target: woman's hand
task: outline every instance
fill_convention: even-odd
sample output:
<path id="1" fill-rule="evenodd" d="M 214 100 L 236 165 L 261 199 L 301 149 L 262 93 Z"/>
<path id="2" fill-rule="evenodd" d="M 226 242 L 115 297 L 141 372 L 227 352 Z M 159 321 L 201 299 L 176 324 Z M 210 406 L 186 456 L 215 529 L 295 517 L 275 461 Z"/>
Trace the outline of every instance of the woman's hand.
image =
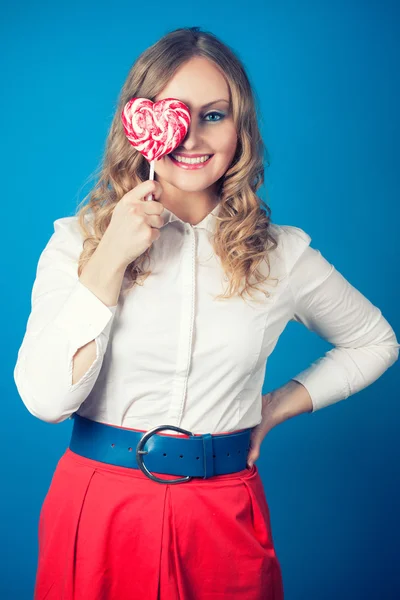
<path id="1" fill-rule="evenodd" d="M 251 444 L 247 459 L 248 466 L 252 467 L 255 461 L 259 458 L 261 445 L 266 436 L 272 428 L 288 419 L 305 412 L 311 412 L 313 408 L 312 400 L 307 390 L 301 383 L 294 380 L 290 380 L 285 385 L 270 392 L 262 397 L 262 419 L 260 423 L 252 429 L 250 440 Z"/>
<path id="2" fill-rule="evenodd" d="M 273 392 L 270 392 L 262 397 L 262 419 L 260 423 L 252 429 L 250 440 L 251 444 L 247 459 L 247 465 L 251 468 L 256 460 L 259 458 L 261 445 L 264 439 L 271 429 L 276 425 L 275 408 L 275 404 L 273 401 Z"/>
<path id="3" fill-rule="evenodd" d="M 101 240 L 102 246 L 106 246 L 106 251 L 114 257 L 120 266 L 126 267 L 149 248 L 155 240 L 160 238 L 160 229 L 164 222 L 162 215 L 164 207 L 159 200 L 162 192 L 161 184 L 155 180 L 147 180 L 137 185 L 120 199 L 114 208 L 110 222 Z M 156 200 L 147 201 L 143 199 L 152 193 Z"/>

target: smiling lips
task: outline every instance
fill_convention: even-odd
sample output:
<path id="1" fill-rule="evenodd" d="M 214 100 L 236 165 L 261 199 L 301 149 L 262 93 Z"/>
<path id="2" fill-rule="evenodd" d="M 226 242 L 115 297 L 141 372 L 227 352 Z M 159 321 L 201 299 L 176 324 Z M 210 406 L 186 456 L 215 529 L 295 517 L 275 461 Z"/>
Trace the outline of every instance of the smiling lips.
<path id="1" fill-rule="evenodd" d="M 193 162 L 185 162 L 189 159 L 183 156 L 183 160 L 178 161 L 171 153 L 167 155 L 175 165 L 187 170 L 200 169 L 207 165 L 210 161 L 213 155 L 198 155 L 198 157 L 193 156 Z M 202 156 L 207 156 L 210 157 L 206 160 L 198 160 Z"/>

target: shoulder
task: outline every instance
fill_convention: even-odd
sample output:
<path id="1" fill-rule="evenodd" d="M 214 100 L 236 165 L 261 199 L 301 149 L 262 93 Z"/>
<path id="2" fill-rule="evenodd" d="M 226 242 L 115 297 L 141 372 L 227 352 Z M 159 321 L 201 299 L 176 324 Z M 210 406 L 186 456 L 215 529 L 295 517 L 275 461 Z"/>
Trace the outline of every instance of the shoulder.
<path id="1" fill-rule="evenodd" d="M 77 236 L 82 239 L 82 232 L 79 223 L 79 219 L 78 215 L 74 215 L 58 218 L 53 222 L 54 232 L 58 237 L 65 236 Z M 90 218 L 86 213 L 85 218 L 85 223 L 90 226 Z"/>
<path id="2" fill-rule="evenodd" d="M 310 245 L 312 237 L 300 227 L 289 225 L 270 223 L 269 227 L 272 234 L 275 238 L 277 242 L 277 246 L 276 250 L 286 265 L 286 269 L 289 273 L 297 261 L 300 257 Z"/>
<path id="3" fill-rule="evenodd" d="M 67 217 L 62 217 L 57 219 L 53 222 L 54 234 L 57 234 L 58 237 L 72 236 L 76 235 L 79 231 L 78 216 L 69 216 Z"/>
<path id="4" fill-rule="evenodd" d="M 274 223 L 270 223 L 271 232 L 278 238 L 280 243 L 286 246 L 286 248 L 294 250 L 297 246 L 301 248 L 310 244 L 311 240 L 311 236 L 309 234 L 299 227 L 291 225 L 285 225 Z"/>
<path id="5" fill-rule="evenodd" d="M 56 219 L 53 223 L 53 231 L 44 248 L 41 253 L 39 264 L 41 265 L 51 261 L 59 261 L 76 262 L 83 249 L 83 244 L 84 240 L 83 233 L 79 224 L 79 219 L 77 215 L 69 216 Z M 84 221 L 88 222 L 86 217 Z"/>
<path id="6" fill-rule="evenodd" d="M 72 243 L 74 242 L 79 245 L 83 245 L 84 235 L 79 223 L 79 219 L 78 215 L 73 215 L 59 218 L 54 221 L 53 224 L 54 231 L 50 240 L 56 243 L 68 242 Z M 91 216 L 85 213 L 84 221 L 86 226 L 90 232 L 92 231 L 91 224 Z"/>

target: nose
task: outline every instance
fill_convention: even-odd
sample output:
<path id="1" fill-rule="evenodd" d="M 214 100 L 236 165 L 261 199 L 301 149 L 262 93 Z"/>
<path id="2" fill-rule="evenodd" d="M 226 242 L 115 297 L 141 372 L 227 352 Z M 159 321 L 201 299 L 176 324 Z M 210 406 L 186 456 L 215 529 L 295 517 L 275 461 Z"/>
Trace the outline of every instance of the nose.
<path id="1" fill-rule="evenodd" d="M 187 133 L 185 137 L 182 141 L 182 147 L 179 148 L 178 152 L 186 150 L 189 151 L 201 147 L 201 136 L 199 127 L 191 120 Z"/>

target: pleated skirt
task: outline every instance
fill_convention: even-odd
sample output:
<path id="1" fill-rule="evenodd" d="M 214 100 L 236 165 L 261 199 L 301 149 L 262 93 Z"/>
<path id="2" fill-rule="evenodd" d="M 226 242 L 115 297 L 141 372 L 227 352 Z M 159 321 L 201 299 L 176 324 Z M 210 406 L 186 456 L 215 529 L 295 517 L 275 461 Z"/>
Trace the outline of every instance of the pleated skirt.
<path id="1" fill-rule="evenodd" d="M 67 449 L 58 462 L 40 511 L 38 531 L 38 559 L 34 595 L 35 600 L 283 600 L 283 586 L 280 565 L 274 549 L 269 511 L 263 486 L 256 464 L 239 472 L 174 484 L 163 484 L 152 481 L 140 470 L 116 466 L 83 457 Z M 177 476 L 153 473 L 167 480 Z"/>

